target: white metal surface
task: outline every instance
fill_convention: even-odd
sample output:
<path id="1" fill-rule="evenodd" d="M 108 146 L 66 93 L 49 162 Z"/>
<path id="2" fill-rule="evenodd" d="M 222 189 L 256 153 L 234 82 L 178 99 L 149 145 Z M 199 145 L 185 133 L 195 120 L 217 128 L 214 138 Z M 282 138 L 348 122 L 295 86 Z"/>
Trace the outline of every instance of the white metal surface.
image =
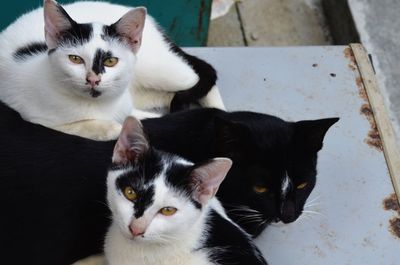
<path id="1" fill-rule="evenodd" d="M 346 53 L 347 46 L 329 47 L 250 48 L 204 48 L 188 49 L 192 53 L 207 60 L 217 68 L 219 75 L 218 83 L 228 110 L 251 110 L 276 115 L 288 120 L 314 119 L 339 116 L 341 120 L 328 131 L 324 143 L 324 148 L 319 154 L 317 184 L 309 199 L 318 204 L 311 208 L 318 213 L 312 215 L 306 214 L 294 224 L 269 226 L 256 242 L 271 265 L 309 265 L 332 264 L 339 265 L 378 264 L 391 265 L 400 264 L 400 239 L 390 231 L 390 219 L 397 217 L 396 212 L 383 210 L 383 200 L 394 192 L 383 152 L 365 143 L 367 135 L 371 128 L 371 124 L 359 110 L 366 101 L 359 94 L 359 73 Z"/>

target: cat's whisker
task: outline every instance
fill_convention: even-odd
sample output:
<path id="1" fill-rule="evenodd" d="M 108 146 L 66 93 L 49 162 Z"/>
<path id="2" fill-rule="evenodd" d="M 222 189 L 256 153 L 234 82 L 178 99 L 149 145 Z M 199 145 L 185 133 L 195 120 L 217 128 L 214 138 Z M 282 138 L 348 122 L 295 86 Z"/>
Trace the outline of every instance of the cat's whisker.
<path id="1" fill-rule="evenodd" d="M 304 210 L 303 209 L 303 213 L 307 213 L 311 215 L 317 216 L 321 216 L 325 218 L 327 218 L 327 217 L 326 215 L 316 211 Z"/>
<path id="2" fill-rule="evenodd" d="M 315 202 L 317 203 L 305 204 L 303 208 L 309 208 L 315 206 L 320 205 L 323 203 Z"/>
<path id="3" fill-rule="evenodd" d="M 318 195 L 312 199 L 308 200 L 306 203 L 306 204 L 311 203 L 321 198 L 322 196 L 323 195 Z"/>

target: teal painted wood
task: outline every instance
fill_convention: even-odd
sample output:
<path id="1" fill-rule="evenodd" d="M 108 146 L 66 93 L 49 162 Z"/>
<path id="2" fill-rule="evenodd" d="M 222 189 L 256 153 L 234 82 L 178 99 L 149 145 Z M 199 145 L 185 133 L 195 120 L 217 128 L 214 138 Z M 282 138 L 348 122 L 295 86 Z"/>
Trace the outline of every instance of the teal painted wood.
<path id="1" fill-rule="evenodd" d="M 207 39 L 211 6 L 211 0 L 176 0 L 172 1 L 158 0 L 117 0 L 112 2 L 132 6 L 137 6 L 142 5 L 146 7 L 151 15 L 155 18 L 170 37 L 174 41 L 181 46 L 205 46 Z M 4 5 L 1 12 L 0 25 L 1 30 L 14 21 L 17 17 L 26 12 L 42 5 L 42 1 L 38 0 L 25 0 L 23 1 L 9 1 L 8 4 Z M 59 2 L 63 4 L 73 2 L 68 0 L 60 0 Z"/>

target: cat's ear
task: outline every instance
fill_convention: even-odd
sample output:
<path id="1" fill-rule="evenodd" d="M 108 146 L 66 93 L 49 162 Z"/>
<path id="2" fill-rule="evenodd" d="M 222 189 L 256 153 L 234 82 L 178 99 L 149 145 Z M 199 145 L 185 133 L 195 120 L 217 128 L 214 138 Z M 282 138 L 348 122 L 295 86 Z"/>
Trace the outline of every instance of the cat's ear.
<path id="1" fill-rule="evenodd" d="M 135 53 L 139 50 L 142 40 L 142 36 L 146 17 L 147 11 L 145 7 L 138 7 L 133 9 L 128 12 L 118 21 L 113 25 L 115 28 L 118 35 L 122 37 L 128 44 Z"/>
<path id="2" fill-rule="evenodd" d="M 45 35 L 46 43 L 49 49 L 53 49 L 57 47 L 61 38 L 62 38 L 62 33 L 71 28 L 74 23 L 76 23 L 67 13 L 56 1 L 52 0 L 44 0 L 44 13 L 45 31 Z"/>
<path id="3" fill-rule="evenodd" d="M 203 205 L 207 203 L 217 192 L 220 185 L 224 179 L 232 165 L 232 161 L 227 158 L 214 158 L 206 163 L 196 167 L 194 169 L 191 173 L 193 189 L 193 194 L 192 192 L 193 199 Z"/>
<path id="4" fill-rule="evenodd" d="M 141 156 L 146 153 L 149 148 L 149 144 L 144 133 L 141 122 L 133 117 L 127 117 L 124 122 L 120 135 L 115 146 L 113 155 L 112 159 L 113 163 L 120 164 L 124 164 L 135 161 Z"/>
<path id="5" fill-rule="evenodd" d="M 296 138 L 299 144 L 302 144 L 302 146 L 309 148 L 313 151 L 318 151 L 322 148 L 323 142 L 325 135 L 329 128 L 339 120 L 339 118 L 329 118 L 325 119 L 313 120 L 300 121 L 295 123 L 295 128 Z"/>
<path id="6" fill-rule="evenodd" d="M 246 129 L 241 124 L 229 121 L 219 117 L 214 118 L 214 125 L 216 137 L 216 146 L 218 155 L 225 156 L 233 159 L 238 158 L 242 152 L 241 147 L 241 143 L 246 137 L 245 133 Z"/>

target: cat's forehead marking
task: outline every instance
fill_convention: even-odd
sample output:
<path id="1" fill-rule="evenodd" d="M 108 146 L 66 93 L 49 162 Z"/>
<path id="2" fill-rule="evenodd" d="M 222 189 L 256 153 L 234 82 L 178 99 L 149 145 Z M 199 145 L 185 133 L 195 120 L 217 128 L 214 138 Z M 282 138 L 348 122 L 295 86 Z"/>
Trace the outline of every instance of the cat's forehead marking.
<path id="1" fill-rule="evenodd" d="M 98 75 L 98 74 L 102 74 L 106 72 L 106 70 L 104 64 L 104 59 L 112 57 L 113 55 L 111 51 L 106 51 L 100 48 L 98 48 L 95 53 L 93 61 L 92 68 L 93 72 Z"/>
<path id="2" fill-rule="evenodd" d="M 282 195 L 284 198 L 286 195 L 289 191 L 291 183 L 291 181 L 286 171 L 285 174 L 285 175 L 283 179 L 281 187 Z"/>

